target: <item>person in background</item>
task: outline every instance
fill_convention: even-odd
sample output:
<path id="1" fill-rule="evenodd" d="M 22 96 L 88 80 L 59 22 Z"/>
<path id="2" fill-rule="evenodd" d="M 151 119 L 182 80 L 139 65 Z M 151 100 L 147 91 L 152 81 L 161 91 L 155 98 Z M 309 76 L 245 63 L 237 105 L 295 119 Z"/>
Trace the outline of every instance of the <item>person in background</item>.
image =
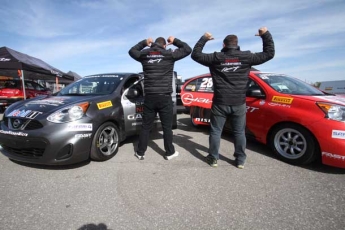
<path id="1" fill-rule="evenodd" d="M 173 103 L 171 95 L 173 91 L 172 79 L 173 75 L 174 63 L 190 54 L 192 50 L 188 44 L 170 35 L 166 41 L 163 37 L 158 37 L 154 43 L 152 37 L 141 41 L 129 50 L 129 55 L 134 59 L 142 64 L 144 75 L 144 89 L 145 93 L 143 117 L 142 128 L 139 136 L 139 140 L 135 156 L 140 160 L 144 160 L 145 154 L 147 148 L 150 131 L 152 128 L 157 112 L 161 121 L 163 130 L 164 146 L 166 154 L 164 159 L 169 160 L 179 155 L 179 152 L 175 150 L 173 143 L 172 121 L 173 119 Z M 176 50 L 166 49 L 166 46 L 171 44 L 172 44 L 178 47 Z M 143 49 L 148 46 L 150 48 Z"/>
<path id="2" fill-rule="evenodd" d="M 235 163 L 238 168 L 243 169 L 246 159 L 245 148 L 246 150 L 246 138 L 245 134 L 246 120 L 246 94 L 249 71 L 253 65 L 258 65 L 268 61 L 274 57 L 275 53 L 274 41 L 271 34 L 266 27 L 261 27 L 256 35 L 261 37 L 263 42 L 263 52 L 253 53 L 249 51 L 241 51 L 238 45 L 238 37 L 235 35 L 227 35 L 223 41 L 223 48 L 220 52 L 216 52 L 208 54 L 202 53 L 203 48 L 207 41 L 214 39 L 211 33 L 206 32 L 199 40 L 196 44 L 194 48 L 191 56 L 193 60 L 205 66 L 209 67 L 214 86 L 213 104 L 211 110 L 210 126 L 209 147 L 208 154 L 206 160 L 210 166 L 217 167 L 217 161 L 219 157 L 220 140 L 224 124 L 228 118 L 230 118 L 234 139 L 234 151 Z"/>

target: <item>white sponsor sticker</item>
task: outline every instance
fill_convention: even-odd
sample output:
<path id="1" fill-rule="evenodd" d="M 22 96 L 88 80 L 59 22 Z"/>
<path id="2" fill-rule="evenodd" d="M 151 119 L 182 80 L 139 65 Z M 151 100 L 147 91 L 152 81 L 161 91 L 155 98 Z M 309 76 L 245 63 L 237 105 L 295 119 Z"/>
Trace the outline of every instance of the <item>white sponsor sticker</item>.
<path id="1" fill-rule="evenodd" d="M 339 130 L 332 130 L 332 138 L 341 139 L 345 139 L 345 131 Z"/>
<path id="2" fill-rule="evenodd" d="M 345 156 L 340 155 L 336 154 L 334 154 L 326 152 L 322 152 L 322 156 L 334 159 L 336 159 L 340 160 L 345 161 Z"/>
<path id="3" fill-rule="evenodd" d="M 27 133 L 19 132 L 8 131 L 0 130 L 0 133 L 9 135 L 20 136 L 25 136 L 25 137 L 29 135 Z"/>
<path id="4" fill-rule="evenodd" d="M 85 124 L 81 123 L 83 124 L 69 124 L 67 127 L 67 131 L 92 131 L 92 123 L 83 123 Z"/>
<path id="5" fill-rule="evenodd" d="M 82 138 L 90 138 L 92 134 L 90 133 L 86 133 L 84 134 L 75 134 L 75 138 L 79 138 L 77 139 Z"/>

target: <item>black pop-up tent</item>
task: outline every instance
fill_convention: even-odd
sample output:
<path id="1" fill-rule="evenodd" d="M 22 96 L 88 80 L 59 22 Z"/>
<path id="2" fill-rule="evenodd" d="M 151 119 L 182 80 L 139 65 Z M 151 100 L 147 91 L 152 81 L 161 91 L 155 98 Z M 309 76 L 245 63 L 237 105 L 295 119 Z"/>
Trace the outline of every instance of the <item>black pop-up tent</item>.
<path id="1" fill-rule="evenodd" d="M 66 74 L 58 69 L 53 67 L 41 60 L 37 58 L 19 52 L 11 49 L 7 47 L 0 47 L 0 75 L 3 75 L 13 77 L 21 77 L 23 85 L 24 90 L 24 79 L 30 79 L 43 80 L 54 79 L 58 83 L 59 79 L 73 81 L 73 77 Z M 24 99 L 26 99 L 25 90 L 24 91 Z"/>
<path id="2" fill-rule="evenodd" d="M 74 80 L 75 81 L 80 80 L 82 77 L 78 74 L 72 71 L 71 71 L 67 72 L 68 77 L 69 76 L 72 76 Z"/>

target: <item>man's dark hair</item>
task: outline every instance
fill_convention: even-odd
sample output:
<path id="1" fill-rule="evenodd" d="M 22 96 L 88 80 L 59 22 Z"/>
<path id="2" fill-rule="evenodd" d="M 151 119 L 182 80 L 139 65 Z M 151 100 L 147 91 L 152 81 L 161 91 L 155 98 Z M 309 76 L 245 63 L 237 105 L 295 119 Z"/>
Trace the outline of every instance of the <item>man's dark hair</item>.
<path id="1" fill-rule="evenodd" d="M 227 47 L 237 47 L 238 45 L 238 39 L 236 35 L 228 35 L 228 37 L 227 35 L 223 41 L 224 45 Z"/>
<path id="2" fill-rule="evenodd" d="M 158 37 L 155 41 L 155 43 L 157 43 L 162 46 L 166 45 L 166 41 L 165 38 L 161 37 Z"/>

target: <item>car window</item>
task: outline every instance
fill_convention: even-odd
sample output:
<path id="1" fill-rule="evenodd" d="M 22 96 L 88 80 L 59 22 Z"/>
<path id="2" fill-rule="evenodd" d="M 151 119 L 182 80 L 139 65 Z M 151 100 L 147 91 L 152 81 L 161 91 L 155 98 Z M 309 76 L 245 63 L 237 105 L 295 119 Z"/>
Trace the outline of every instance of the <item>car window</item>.
<path id="1" fill-rule="evenodd" d="M 25 82 L 25 88 L 27 89 L 34 90 L 35 89 L 32 83 L 30 82 Z"/>
<path id="2" fill-rule="evenodd" d="M 249 79 L 247 85 L 247 91 L 249 90 L 260 89 L 262 91 L 260 86 L 254 81 L 251 79 Z"/>
<path id="3" fill-rule="evenodd" d="M 277 92 L 285 94 L 306 95 L 324 95 L 324 93 L 323 92 L 308 84 L 302 81 L 295 78 L 280 74 L 265 73 L 261 73 L 257 75 L 266 83 Z"/>
<path id="4" fill-rule="evenodd" d="M 135 82 L 139 80 L 139 76 L 134 76 L 129 78 L 128 78 L 124 84 L 123 85 L 121 92 L 121 94 L 128 88 L 134 84 Z M 140 89 L 141 91 L 142 93 L 142 89 Z"/>
<path id="5" fill-rule="evenodd" d="M 102 95 L 111 94 L 117 87 L 121 81 L 122 80 L 122 76 L 121 75 L 113 74 L 109 74 L 107 75 L 87 76 L 82 79 L 67 86 L 58 93 L 57 95 Z"/>
<path id="6" fill-rule="evenodd" d="M 213 92 L 213 82 L 211 77 L 200 77 L 190 82 L 185 86 L 184 91 L 197 92 Z"/>
<path id="7" fill-rule="evenodd" d="M 0 89 L 5 88 L 6 81 L 0 80 Z"/>
<path id="8" fill-rule="evenodd" d="M 20 88 L 20 86 L 19 81 L 13 80 L 4 80 L 6 81 L 1 81 L 0 86 L 2 88 L 8 88 L 13 89 Z"/>
<path id="9" fill-rule="evenodd" d="M 44 91 L 46 89 L 44 87 L 37 83 L 33 82 L 32 83 L 32 84 L 35 89 L 36 90 L 40 91 Z"/>

